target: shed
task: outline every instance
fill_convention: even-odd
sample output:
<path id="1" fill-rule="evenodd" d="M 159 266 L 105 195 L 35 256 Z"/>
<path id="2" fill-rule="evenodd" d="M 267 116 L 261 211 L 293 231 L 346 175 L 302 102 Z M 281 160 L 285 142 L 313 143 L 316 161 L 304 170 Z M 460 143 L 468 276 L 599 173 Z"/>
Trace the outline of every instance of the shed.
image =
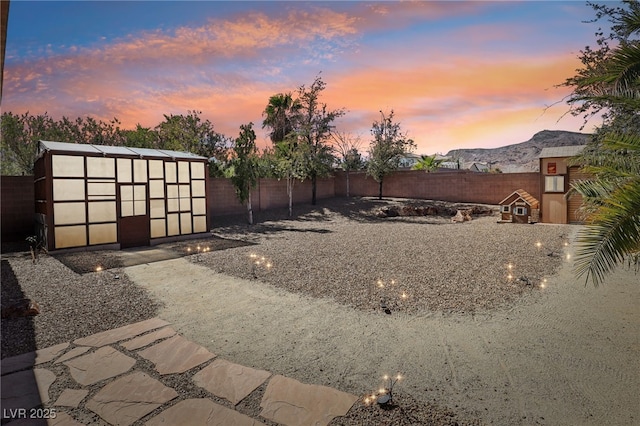
<path id="1" fill-rule="evenodd" d="M 65 249 L 79 247 L 122 248 L 152 245 L 197 236 L 210 230 L 207 209 L 207 159 L 190 153 L 152 149 L 40 141 L 38 155 L 34 168 L 36 211 L 36 219 L 39 236 L 49 250 Z"/>
<path id="2" fill-rule="evenodd" d="M 514 192 L 500 202 L 501 221 L 505 222 L 522 223 L 534 223 L 539 221 L 539 201 L 527 192 L 521 189 L 514 191 Z"/>
<path id="3" fill-rule="evenodd" d="M 582 197 L 578 195 L 567 198 L 571 182 L 587 178 L 579 166 L 570 164 L 569 159 L 581 153 L 584 149 L 585 145 L 550 147 L 543 148 L 539 156 L 540 162 L 541 188 L 541 203 L 542 207 L 541 222 L 563 224 L 580 222 L 579 209 L 582 203 Z"/>

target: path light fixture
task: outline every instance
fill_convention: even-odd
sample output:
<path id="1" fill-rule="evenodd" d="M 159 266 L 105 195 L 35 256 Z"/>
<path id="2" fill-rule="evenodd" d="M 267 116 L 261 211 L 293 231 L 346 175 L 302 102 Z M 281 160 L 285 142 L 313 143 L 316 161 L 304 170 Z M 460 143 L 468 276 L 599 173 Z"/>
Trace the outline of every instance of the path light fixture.
<path id="1" fill-rule="evenodd" d="M 383 406 L 387 406 L 393 403 L 393 388 L 398 381 L 402 379 L 402 376 L 398 373 L 394 378 L 390 377 L 389 375 L 385 375 L 382 379 L 386 382 L 386 386 L 380 389 L 378 392 L 379 395 L 376 401 L 379 405 Z"/>
<path id="2" fill-rule="evenodd" d="M 268 259 L 264 256 L 260 256 L 252 252 L 249 256 L 251 267 L 251 271 L 253 278 L 258 278 L 258 267 L 262 266 L 265 270 L 270 271 L 273 266 L 272 261 Z"/>

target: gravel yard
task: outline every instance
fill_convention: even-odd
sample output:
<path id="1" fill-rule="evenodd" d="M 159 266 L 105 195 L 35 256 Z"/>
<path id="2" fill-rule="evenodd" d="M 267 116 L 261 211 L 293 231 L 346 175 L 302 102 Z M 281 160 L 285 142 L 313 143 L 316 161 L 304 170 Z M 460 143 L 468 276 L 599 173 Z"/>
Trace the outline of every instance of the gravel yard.
<path id="1" fill-rule="evenodd" d="M 484 311 L 509 304 L 520 297 L 538 291 L 543 280 L 554 272 L 562 260 L 562 252 L 567 239 L 566 225 L 534 225 L 498 224 L 498 213 L 476 217 L 470 222 L 452 223 L 448 215 L 434 216 L 377 218 L 376 212 L 391 205 L 446 205 L 446 203 L 399 200 L 340 199 L 321 202 L 319 209 L 304 209 L 295 219 L 277 220 L 274 212 L 258 215 L 260 222 L 254 226 L 245 225 L 239 217 L 214 219 L 214 234 L 221 237 L 252 242 L 258 245 L 211 253 L 196 260 L 218 272 L 248 279 L 257 278 L 281 288 L 315 297 L 328 297 L 337 302 L 362 310 L 380 310 L 382 302 L 392 312 L 416 313 L 422 311 L 454 312 L 459 313 Z"/>
<path id="2" fill-rule="evenodd" d="M 130 278 L 115 251 L 85 252 L 43 257 L 34 265 L 28 252 L 2 253 L 2 306 L 15 299 L 29 298 L 38 302 L 42 312 L 35 317 L 2 319 L 2 358 L 34 350 L 156 316 L 171 321 L 181 333 L 229 360 L 362 395 L 375 383 L 378 373 L 397 368 L 409 377 L 397 390 L 398 407 L 390 411 L 357 403 L 345 418 L 335 419 L 333 425 L 370 424 L 480 424 L 480 419 L 501 424 L 546 424 L 543 415 L 551 419 L 569 418 L 585 425 L 613 417 L 625 422 L 636 413 L 625 404 L 617 415 L 605 408 L 634 397 L 638 382 L 624 368 L 629 362 L 633 324 L 637 317 L 635 311 L 622 311 L 613 319 L 613 307 L 630 298 L 616 293 L 600 301 L 594 290 L 574 281 L 566 261 L 570 227 L 559 225 L 529 225 L 499 224 L 497 212 L 462 223 L 452 223 L 447 213 L 440 216 L 379 218 L 376 214 L 383 207 L 408 204 L 452 208 L 446 203 L 403 200 L 337 199 L 320 201 L 319 206 L 294 206 L 294 219 L 286 218 L 286 210 L 256 212 L 256 225 L 248 226 L 240 215 L 213 219 L 213 238 L 170 244 L 164 248 L 185 256 L 184 270 L 172 272 L 191 281 L 189 288 L 180 289 L 172 278 L 164 284 L 158 271 L 144 282 L 144 266 L 130 268 Z M 612 394 L 584 402 L 599 383 Z M 245 412 L 259 413 L 258 400 L 243 401 Z M 617 278 L 623 291 L 630 291 L 626 273 Z M 612 342 L 609 356 L 599 356 L 605 341 Z M 199 390 L 185 385 L 184 394 L 198 396 Z M 91 272 L 97 263 L 110 270 Z M 232 286 L 223 276 L 239 278 Z M 57 384 L 52 392 L 58 392 L 64 384 Z M 178 267 L 170 261 L 164 269 Z"/>

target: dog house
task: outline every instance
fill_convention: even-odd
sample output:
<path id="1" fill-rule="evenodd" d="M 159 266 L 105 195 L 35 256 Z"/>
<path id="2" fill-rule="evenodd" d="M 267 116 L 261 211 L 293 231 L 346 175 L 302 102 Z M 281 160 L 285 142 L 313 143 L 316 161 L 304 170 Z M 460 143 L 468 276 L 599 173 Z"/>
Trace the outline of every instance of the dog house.
<path id="1" fill-rule="evenodd" d="M 37 228 L 39 235 L 49 250 L 83 247 L 119 248 L 154 245 L 159 243 L 197 236 L 210 230 L 207 214 L 207 158 L 188 153 L 164 150 L 40 141 L 38 156 L 34 168 Z"/>
<path id="2" fill-rule="evenodd" d="M 539 201 L 527 192 L 521 189 L 515 191 L 499 203 L 500 204 L 501 220 L 502 222 L 525 223 L 534 223 L 539 221 Z"/>

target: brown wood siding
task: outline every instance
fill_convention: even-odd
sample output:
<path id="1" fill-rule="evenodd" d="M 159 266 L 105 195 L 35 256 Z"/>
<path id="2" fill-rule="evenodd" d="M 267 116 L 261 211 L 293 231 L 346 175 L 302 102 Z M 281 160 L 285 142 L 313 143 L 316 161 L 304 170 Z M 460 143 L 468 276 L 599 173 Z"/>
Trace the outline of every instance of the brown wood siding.
<path id="1" fill-rule="evenodd" d="M 568 201 L 568 219 L 569 223 L 583 223 L 584 219 L 580 213 L 579 210 L 582 205 L 583 198 L 581 195 L 574 192 L 571 196 Z M 580 180 L 588 179 L 590 176 L 582 171 L 579 167 L 573 166 L 569 168 L 569 183 Z"/>

